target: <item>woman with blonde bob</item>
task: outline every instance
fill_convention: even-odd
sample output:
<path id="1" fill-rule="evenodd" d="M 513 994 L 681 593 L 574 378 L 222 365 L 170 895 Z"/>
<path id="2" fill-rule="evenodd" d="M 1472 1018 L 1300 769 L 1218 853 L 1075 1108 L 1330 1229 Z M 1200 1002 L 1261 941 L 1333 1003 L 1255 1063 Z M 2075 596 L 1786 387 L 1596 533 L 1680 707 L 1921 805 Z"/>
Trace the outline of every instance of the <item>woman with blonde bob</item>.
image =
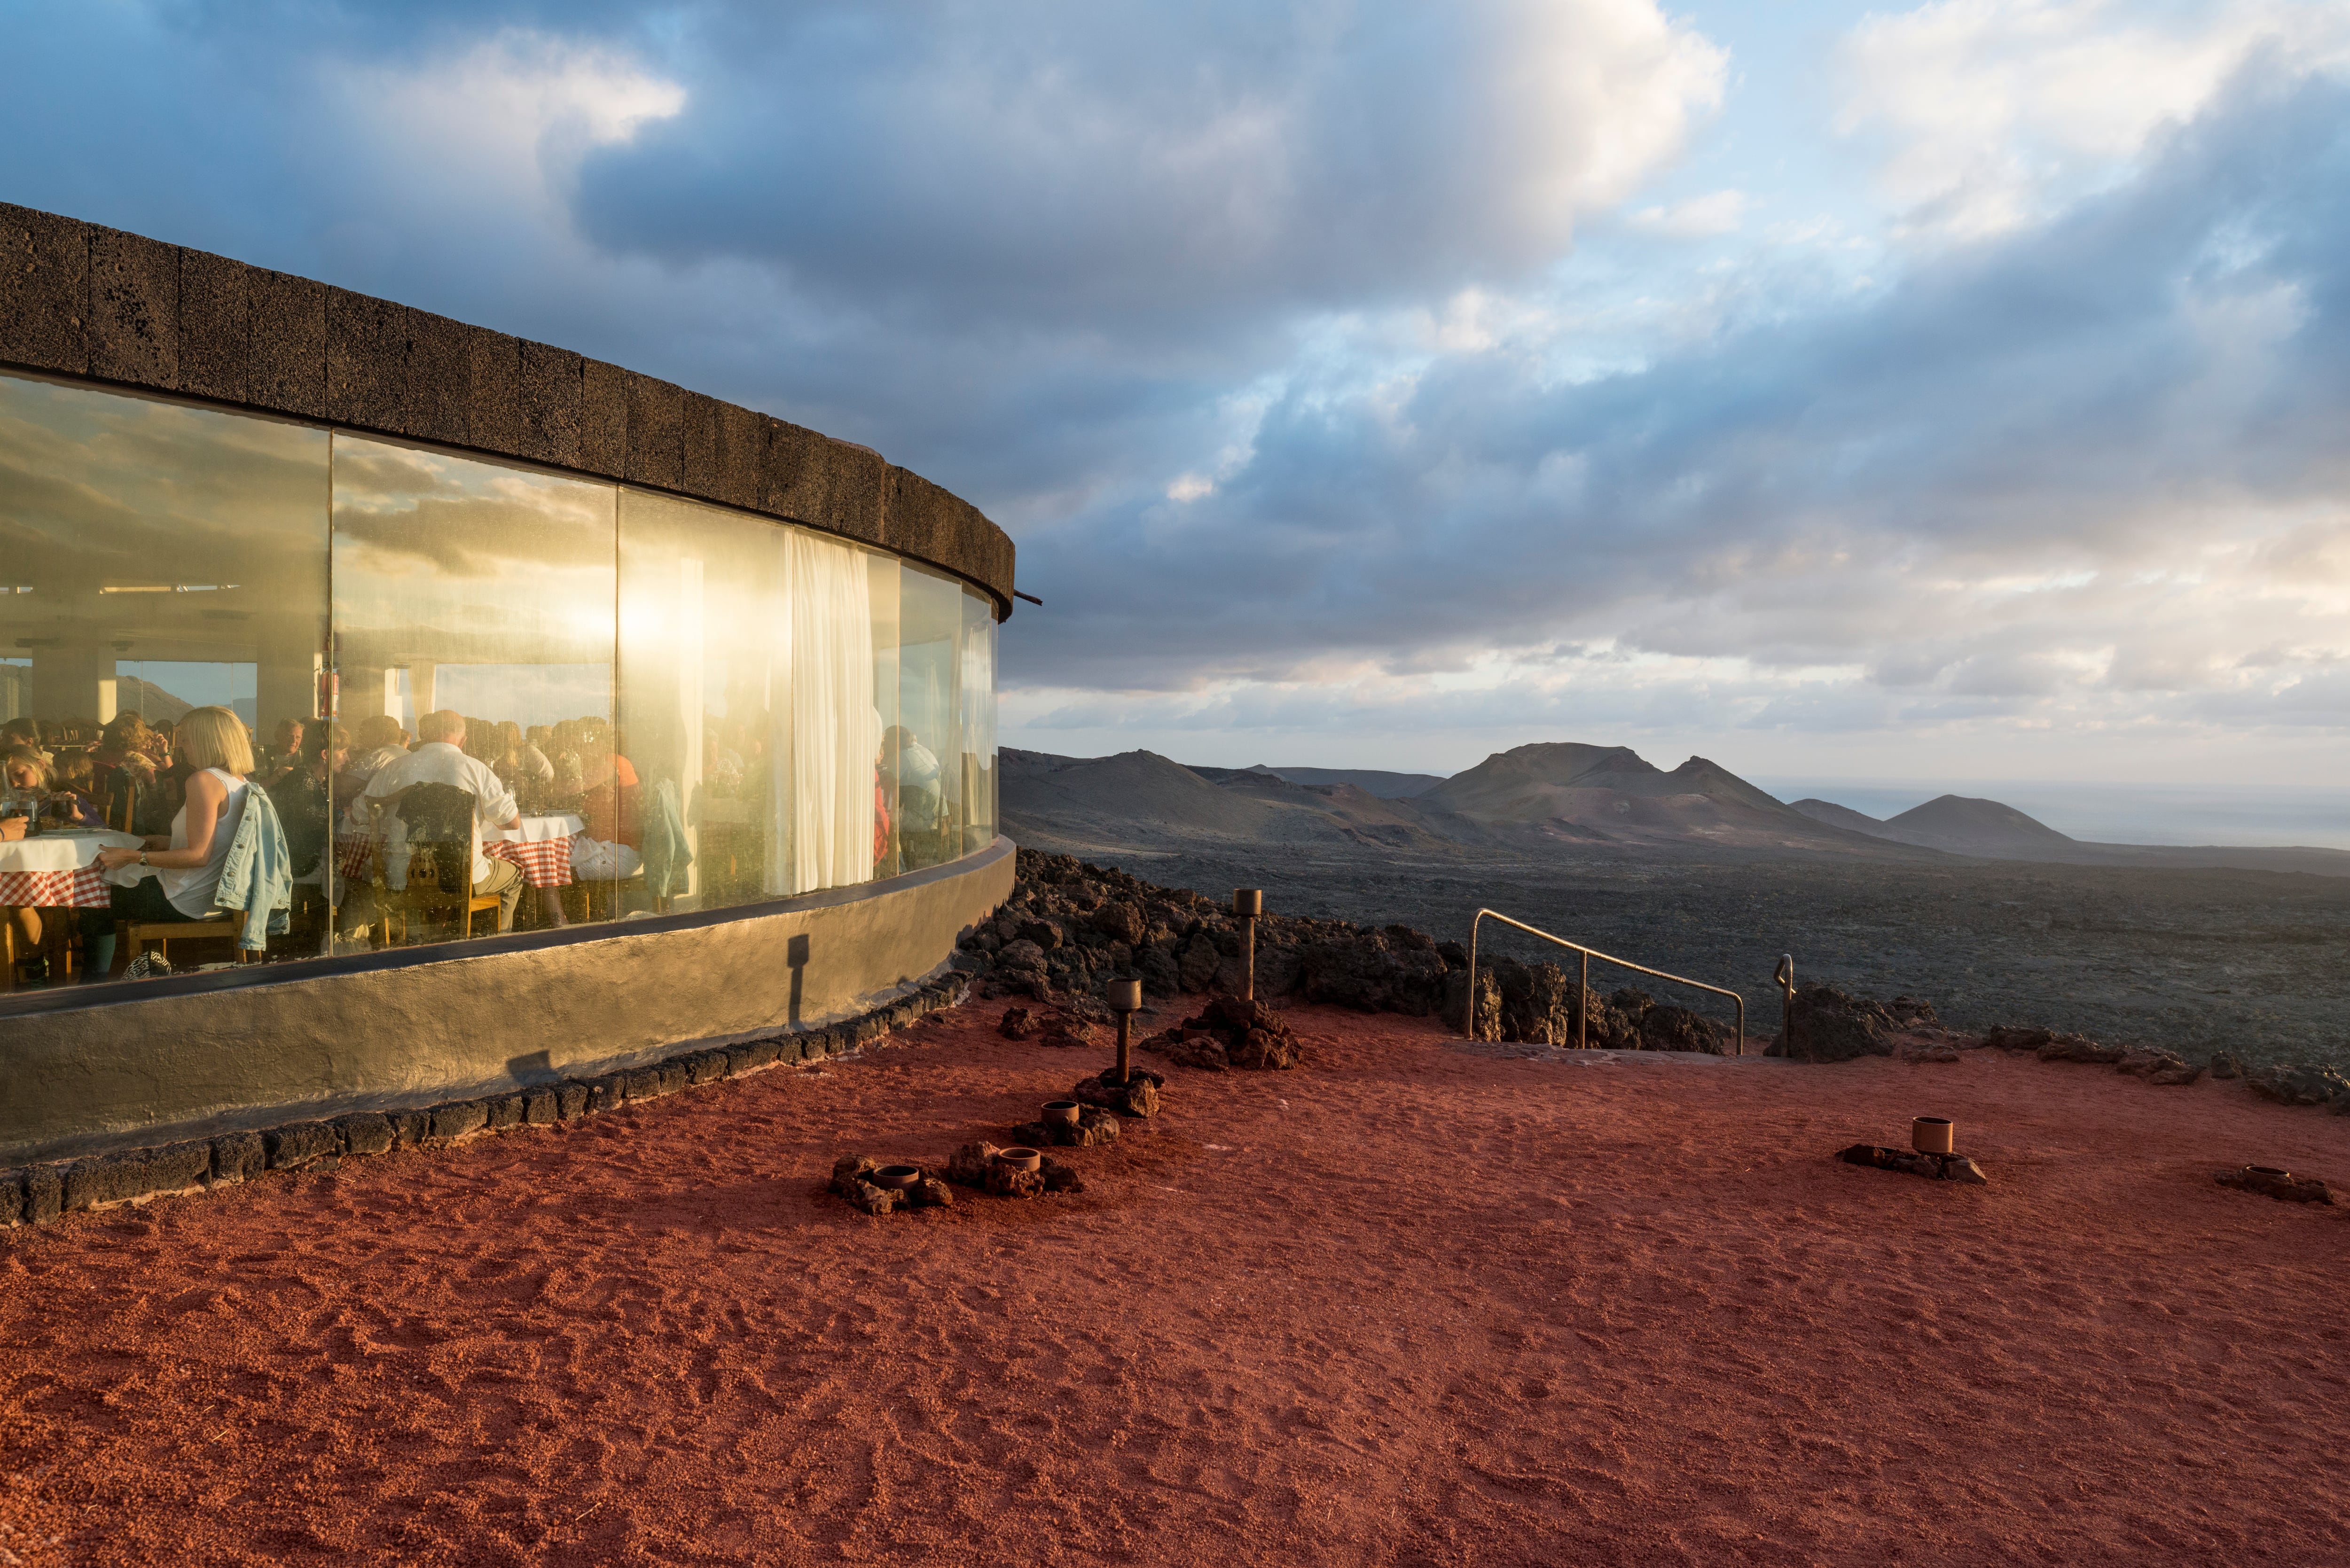
<path id="1" fill-rule="evenodd" d="M 85 911 L 81 927 L 88 947 L 84 974 L 91 981 L 104 981 L 114 961 L 115 921 L 121 919 L 167 921 L 218 918 L 214 893 L 245 807 L 255 760 L 249 735 L 240 719 L 228 709 L 212 706 L 192 709 L 175 727 L 173 744 L 182 763 L 191 769 L 185 786 L 185 804 L 173 818 L 170 836 L 148 837 L 143 847 L 100 850 L 97 862 L 110 871 L 132 864 L 154 868 L 154 875 L 110 890 L 110 909 Z"/>

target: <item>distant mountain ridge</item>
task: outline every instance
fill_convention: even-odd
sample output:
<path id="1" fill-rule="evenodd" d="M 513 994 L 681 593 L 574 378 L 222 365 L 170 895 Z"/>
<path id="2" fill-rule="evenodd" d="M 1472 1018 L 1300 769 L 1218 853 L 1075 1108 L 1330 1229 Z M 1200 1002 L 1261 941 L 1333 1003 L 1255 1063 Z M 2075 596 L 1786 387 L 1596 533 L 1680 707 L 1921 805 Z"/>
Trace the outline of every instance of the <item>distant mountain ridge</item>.
<path id="1" fill-rule="evenodd" d="M 1983 798 L 1944 794 L 1887 819 L 1879 819 L 1820 798 L 1792 802 L 1792 808 L 1814 821 L 1887 841 L 1987 859 L 2170 868 L 2229 868 L 2350 876 L 2350 852 L 2316 847 L 2136 846 L 2077 840 L 2005 804 Z"/>
<path id="2" fill-rule="evenodd" d="M 1078 853 L 1281 846 L 1301 850 L 1371 851 L 1446 857 L 1484 853 L 1775 854 L 1933 863 L 1948 857 L 2178 869 L 2214 867 L 2350 876 L 2350 852 L 2319 849 L 2141 846 L 2080 842 L 2001 802 L 1947 794 L 1886 821 L 1816 797 L 1787 805 L 1703 756 L 1661 770 L 1627 747 L 1541 742 L 1496 753 L 1452 778 L 1361 770 L 1189 768 L 1145 750 L 1086 760 L 1006 748 L 999 754 L 1002 818 L 1014 840 Z M 1424 779 L 1428 786 L 1409 794 L 1382 793 Z"/>

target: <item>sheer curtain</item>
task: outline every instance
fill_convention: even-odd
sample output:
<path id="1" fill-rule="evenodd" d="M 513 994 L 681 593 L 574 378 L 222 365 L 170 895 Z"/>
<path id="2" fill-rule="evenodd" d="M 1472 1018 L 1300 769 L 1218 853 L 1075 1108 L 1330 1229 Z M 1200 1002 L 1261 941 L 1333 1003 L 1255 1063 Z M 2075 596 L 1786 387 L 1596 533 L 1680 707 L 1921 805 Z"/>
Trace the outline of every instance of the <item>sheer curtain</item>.
<path id="1" fill-rule="evenodd" d="M 868 555 L 860 549 L 796 529 L 791 531 L 787 577 L 791 607 L 792 690 L 791 891 L 797 893 L 867 882 L 875 873 L 876 763 L 882 730 L 875 706 L 876 671 Z"/>

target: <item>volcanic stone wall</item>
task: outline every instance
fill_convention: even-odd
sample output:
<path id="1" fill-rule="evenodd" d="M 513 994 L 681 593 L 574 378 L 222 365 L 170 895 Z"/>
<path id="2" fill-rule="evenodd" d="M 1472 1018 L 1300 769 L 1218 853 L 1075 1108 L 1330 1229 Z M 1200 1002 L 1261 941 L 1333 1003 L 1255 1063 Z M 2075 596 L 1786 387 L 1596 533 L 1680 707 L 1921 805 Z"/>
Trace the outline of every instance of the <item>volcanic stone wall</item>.
<path id="1" fill-rule="evenodd" d="M 593 358 L 320 283 L 34 209 L 0 202 L 0 365 L 164 392 L 547 465 L 710 501 L 829 531 L 946 569 L 991 592 L 1000 618 L 1011 614 L 1015 562 L 1013 542 L 974 506 L 868 450 Z"/>

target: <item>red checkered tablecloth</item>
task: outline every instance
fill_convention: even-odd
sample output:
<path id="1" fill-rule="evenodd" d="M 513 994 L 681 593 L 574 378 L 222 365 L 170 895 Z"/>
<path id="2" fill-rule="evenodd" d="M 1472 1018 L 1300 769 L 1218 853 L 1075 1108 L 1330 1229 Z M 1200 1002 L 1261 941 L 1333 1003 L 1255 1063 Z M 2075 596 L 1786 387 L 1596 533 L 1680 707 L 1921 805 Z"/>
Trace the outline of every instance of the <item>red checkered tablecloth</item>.
<path id="1" fill-rule="evenodd" d="M 94 863 L 74 870 L 15 872 L 0 871 L 0 906 L 101 909 L 109 907 L 109 898 L 101 869 Z"/>
<path id="2" fill-rule="evenodd" d="M 574 883 L 571 867 L 573 840 L 571 836 L 525 842 L 496 840 L 484 842 L 484 855 L 511 862 L 520 869 L 526 883 L 536 888 L 559 888 Z"/>
<path id="3" fill-rule="evenodd" d="M 505 830 L 519 836 L 487 836 L 482 844 L 483 854 L 516 865 L 529 886 L 539 888 L 567 887 L 574 882 L 570 865 L 577 831 L 564 831 L 577 825 L 578 818 L 554 817 L 525 818 L 520 828 Z M 342 836 L 338 839 L 338 870 L 346 879 L 363 879 L 376 842 L 371 836 L 361 833 Z"/>

